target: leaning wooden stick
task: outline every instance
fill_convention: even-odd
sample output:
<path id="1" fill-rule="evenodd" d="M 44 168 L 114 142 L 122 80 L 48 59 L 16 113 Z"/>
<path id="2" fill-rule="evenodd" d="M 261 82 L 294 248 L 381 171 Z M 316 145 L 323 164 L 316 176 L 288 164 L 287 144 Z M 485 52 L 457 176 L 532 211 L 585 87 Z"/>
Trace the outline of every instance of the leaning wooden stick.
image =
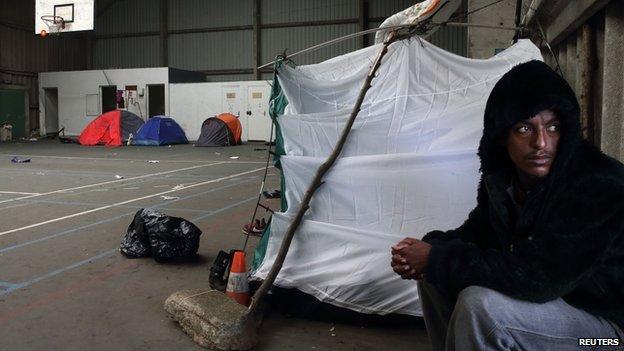
<path id="1" fill-rule="evenodd" d="M 385 54 L 389 45 L 400 38 L 394 30 L 385 41 L 364 83 L 352 112 L 333 153 L 319 168 L 315 177 L 305 195 L 298 212 L 284 237 L 277 256 L 269 273 L 255 294 L 249 308 L 244 307 L 220 292 L 213 290 L 202 291 L 192 290 L 185 290 L 174 293 L 165 302 L 165 308 L 172 318 L 180 323 L 181 327 L 199 344 L 208 348 L 222 350 L 248 350 L 258 343 L 257 329 L 262 319 L 262 314 L 259 307 L 262 300 L 275 280 L 282 266 L 294 235 L 302 220 L 314 193 L 323 183 L 322 178 L 332 166 L 339 156 L 366 94 Z"/>
<path id="2" fill-rule="evenodd" d="M 381 63 L 382 59 L 388 51 L 387 49 L 390 44 L 398 39 L 397 32 L 393 30 L 384 42 L 382 47 L 361 89 L 356 103 L 337 143 L 335 148 L 329 157 L 319 168 L 301 203 L 298 211 L 294 219 L 291 223 L 284 237 L 281 245 L 272 267 L 266 278 L 254 295 L 249 310 L 249 314 L 253 314 L 275 280 L 283 264 L 293 238 L 308 208 L 313 195 L 316 191 L 323 183 L 322 178 L 331 168 L 339 156 L 346 142 L 347 137 L 358 114 L 366 94 L 371 87 L 371 83 Z"/>

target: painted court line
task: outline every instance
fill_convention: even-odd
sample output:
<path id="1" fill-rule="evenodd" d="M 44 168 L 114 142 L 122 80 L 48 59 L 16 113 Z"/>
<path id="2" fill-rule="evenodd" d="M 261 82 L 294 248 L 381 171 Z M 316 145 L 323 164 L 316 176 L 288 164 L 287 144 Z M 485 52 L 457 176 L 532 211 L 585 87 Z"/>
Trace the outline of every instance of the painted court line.
<path id="1" fill-rule="evenodd" d="M 94 190 L 87 190 L 76 192 L 72 190 L 64 190 L 58 192 L 55 197 L 52 198 L 52 200 L 57 200 L 63 198 L 67 196 L 76 196 L 88 193 Z M 128 182 L 123 185 L 133 185 L 150 184 L 148 182 L 159 181 L 172 175 L 166 175 L 162 178 L 144 178 L 129 182 Z M 0 207 L 0 211 L 11 209 L 19 207 L 23 207 L 31 205 L 33 200 L 29 201 L 27 200 L 35 197 L 28 197 L 25 201 L 23 200 L 14 204 Z M 163 187 L 173 187 L 173 185 L 166 185 Z M 104 191 L 110 190 L 109 188 Z M 124 180 L 131 179 L 129 178 Z"/>
<path id="2" fill-rule="evenodd" d="M 78 232 L 85 229 L 115 221 L 124 217 L 130 216 L 136 213 L 136 211 L 128 212 L 127 213 L 102 220 L 85 225 L 46 236 L 29 241 L 2 248 L 0 248 L 0 254 L 22 247 L 52 239 L 58 237 Z M 248 182 L 249 180 L 244 180 L 198 193 L 183 197 L 179 199 L 163 202 L 150 208 L 161 209 L 166 205 L 170 205 L 177 202 L 201 196 L 232 187 Z M 208 212 L 209 215 L 212 212 Z"/>
<path id="3" fill-rule="evenodd" d="M 86 278 L 68 286 L 61 290 L 57 290 L 38 299 L 30 302 L 28 304 L 16 307 L 9 310 L 0 315 L 0 325 L 10 321 L 31 311 L 42 307 L 88 288 L 92 288 L 107 279 L 117 275 L 128 269 L 135 268 L 141 265 L 136 261 L 131 261 L 129 262 L 123 262 L 113 267 L 95 275 L 91 275 Z"/>
<path id="4" fill-rule="evenodd" d="M 10 282 L 8 282 L 0 281 L 0 289 L 9 289 L 13 288 L 19 284 L 8 283 Z"/>
<path id="5" fill-rule="evenodd" d="M 40 193 L 36 193 L 22 192 L 4 191 L 0 191 L 0 194 L 9 194 L 26 195 L 40 195 Z"/>
<path id="6" fill-rule="evenodd" d="M 215 179 L 186 186 L 173 190 L 169 190 L 162 192 L 141 197 L 120 202 L 73 214 L 26 226 L 5 231 L 0 233 L 1 236 L 25 230 L 68 219 L 95 212 L 138 201 L 170 193 L 181 190 L 189 189 L 208 184 L 225 180 L 244 175 L 263 170 L 266 168 L 262 167 L 256 169 L 228 176 Z"/>
<path id="7" fill-rule="evenodd" d="M 72 190 L 67 190 L 59 192 L 55 194 L 56 196 L 52 197 L 51 200 L 59 200 L 66 197 L 73 197 L 81 195 L 86 194 L 93 191 L 98 191 L 97 189 L 95 190 L 86 190 L 75 192 Z M 12 209 L 20 207 L 25 207 L 31 205 L 38 200 L 29 200 L 37 197 L 30 197 L 19 201 L 13 204 L 9 204 L 0 207 L 0 211 Z M 143 184 L 150 179 L 145 178 L 133 182 L 125 183 L 128 185 L 138 185 Z M 104 189 L 105 192 L 111 189 Z M 157 181 L 161 178 L 157 178 L 155 180 Z"/>
<path id="8" fill-rule="evenodd" d="M 118 161 L 124 161 L 147 162 L 143 159 L 112 158 L 83 157 L 74 156 L 76 157 L 68 156 L 56 156 L 34 155 L 22 155 L 23 157 L 36 158 L 68 159 L 69 160 L 95 160 Z M 181 160 L 163 159 L 159 159 L 160 162 L 183 163 L 215 162 L 220 162 L 215 160 Z M 243 163 L 258 164 L 262 164 L 267 163 L 264 161 L 223 161 L 229 163 Z M 15 154 L 1 154 L 0 152 L 0 156 L 15 156 Z"/>
<path id="9" fill-rule="evenodd" d="M 257 194 L 255 196 L 242 200 L 233 204 L 227 206 L 220 209 L 215 210 L 207 214 L 202 215 L 193 219 L 192 222 L 197 222 L 211 216 L 218 214 L 222 212 L 238 206 L 242 204 L 258 198 Z"/>
<path id="10" fill-rule="evenodd" d="M 63 201 L 41 200 L 33 200 L 28 203 L 35 204 L 52 204 L 56 205 L 77 206 L 87 207 L 88 206 L 104 206 L 107 204 L 101 203 L 74 202 L 68 201 Z M 171 211 L 176 211 L 196 213 L 200 213 L 204 214 L 210 211 L 185 208 L 167 208 Z M 119 208 L 128 209 L 133 209 L 137 210 L 145 206 L 120 205 Z M 166 203 L 171 203 L 172 200 L 167 200 Z"/>
<path id="11" fill-rule="evenodd" d="M 76 262 L 68 266 L 61 268 L 52 271 L 23 282 L 17 284 L 13 284 L 5 290 L 0 292 L 0 296 L 8 294 L 14 291 L 31 285 L 46 279 L 79 267 L 87 263 L 91 263 L 102 258 L 111 256 L 119 250 L 117 247 L 84 260 Z M 206 215 L 204 215 L 191 219 L 191 222 L 197 222 L 203 219 L 217 214 L 250 201 L 257 199 L 257 196 L 253 196 L 216 210 Z"/>
<path id="12" fill-rule="evenodd" d="M 87 263 L 92 262 L 101 258 L 105 257 L 110 256 L 115 253 L 118 249 L 112 249 L 81 261 L 77 262 L 65 267 L 55 270 L 21 283 L 17 284 L 0 293 L 0 296 L 10 293 L 14 291 L 28 286 L 36 283 L 40 281 L 57 275 L 81 266 Z"/>
<path id="13" fill-rule="evenodd" d="M 41 196 L 70 191 L 103 185 L 116 183 L 150 177 L 177 172 L 193 169 L 221 164 L 226 162 L 215 162 L 217 163 L 206 164 L 194 166 L 173 170 L 155 173 L 134 177 L 127 178 L 92 184 L 70 188 L 57 190 L 45 193 L 41 193 L 36 195 L 32 195 L 26 196 L 0 201 L 0 203 L 15 201 Z"/>

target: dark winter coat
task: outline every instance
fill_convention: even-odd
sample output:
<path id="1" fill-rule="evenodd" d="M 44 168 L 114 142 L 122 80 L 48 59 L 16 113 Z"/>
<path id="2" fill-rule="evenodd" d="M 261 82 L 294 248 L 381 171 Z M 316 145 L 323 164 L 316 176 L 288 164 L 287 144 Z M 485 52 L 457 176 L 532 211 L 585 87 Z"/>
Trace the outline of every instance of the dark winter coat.
<path id="1" fill-rule="evenodd" d="M 533 302 L 545 302 L 561 297 L 570 304 L 612 321 L 624 328 L 624 166 L 580 139 L 579 107 L 573 91 L 565 81 L 542 62 L 532 61 L 517 66 L 501 78 L 494 88 L 487 102 L 484 121 L 484 132 L 479 147 L 482 175 L 478 189 L 477 205 L 463 225 L 447 232 L 436 231 L 428 233 L 423 240 L 432 244 L 425 274 L 426 280 L 451 298 L 468 286 L 477 285 L 494 289 L 512 297 Z M 518 215 L 506 190 L 510 185 L 514 167 L 502 143 L 511 127 L 517 122 L 530 118 L 543 109 L 555 110 L 561 120 L 561 134 L 557 155 L 548 175 L 529 193 Z"/>

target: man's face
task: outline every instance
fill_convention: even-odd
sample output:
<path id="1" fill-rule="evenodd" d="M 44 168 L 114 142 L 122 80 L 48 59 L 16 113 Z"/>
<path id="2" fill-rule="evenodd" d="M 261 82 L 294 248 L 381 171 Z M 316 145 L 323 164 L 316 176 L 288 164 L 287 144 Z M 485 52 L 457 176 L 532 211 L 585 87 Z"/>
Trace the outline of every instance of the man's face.
<path id="1" fill-rule="evenodd" d="M 560 137 L 560 122 L 556 114 L 550 110 L 543 110 L 533 117 L 515 124 L 510 130 L 506 145 L 509 156 L 515 165 L 521 182 L 526 184 L 548 175 L 557 153 L 557 148 Z"/>

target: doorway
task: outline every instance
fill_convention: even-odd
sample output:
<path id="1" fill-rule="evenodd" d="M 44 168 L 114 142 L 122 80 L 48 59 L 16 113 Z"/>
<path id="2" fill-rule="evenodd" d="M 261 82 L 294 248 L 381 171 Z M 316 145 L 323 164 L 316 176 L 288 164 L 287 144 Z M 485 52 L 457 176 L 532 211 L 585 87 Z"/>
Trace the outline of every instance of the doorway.
<path id="1" fill-rule="evenodd" d="M 164 84 L 159 84 L 157 85 L 147 85 L 148 93 L 148 114 L 149 118 L 161 115 L 165 116 L 165 89 Z"/>
<path id="2" fill-rule="evenodd" d="M 7 123 L 12 124 L 12 138 L 15 139 L 28 136 L 25 134 L 30 131 L 28 129 L 27 110 L 27 95 L 26 90 L 22 87 L 15 87 L 17 88 L 0 89 L 0 124 Z"/>
<path id="3" fill-rule="evenodd" d="M 116 109 L 117 107 L 116 95 L 117 93 L 117 87 L 114 85 L 110 86 L 100 86 L 101 92 L 101 98 L 102 114 Z"/>
<path id="4" fill-rule="evenodd" d="M 44 95 L 45 127 L 45 131 L 48 135 L 57 133 L 59 129 L 58 101 L 58 88 L 44 88 Z"/>

